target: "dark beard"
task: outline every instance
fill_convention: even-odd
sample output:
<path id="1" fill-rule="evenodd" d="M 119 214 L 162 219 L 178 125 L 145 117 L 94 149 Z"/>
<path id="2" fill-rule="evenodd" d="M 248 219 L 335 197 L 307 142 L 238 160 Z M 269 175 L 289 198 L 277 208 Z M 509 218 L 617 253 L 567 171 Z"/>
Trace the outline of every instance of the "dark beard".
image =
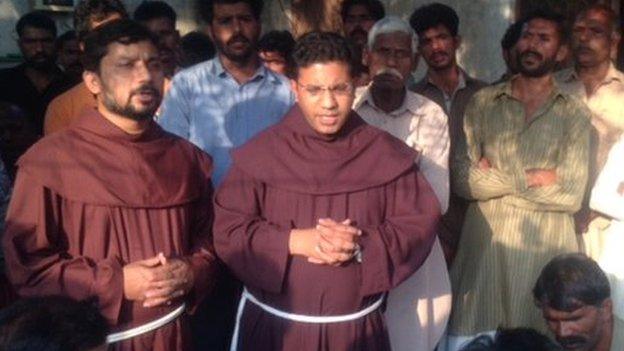
<path id="1" fill-rule="evenodd" d="M 226 43 L 221 42 L 217 40 L 215 44 L 219 52 L 231 61 L 239 63 L 243 63 L 248 62 L 251 57 L 256 53 L 256 49 L 255 45 L 248 40 L 244 36 L 239 35 L 239 36 L 232 38 Z M 247 42 L 249 45 L 248 49 L 241 53 L 236 53 L 229 50 L 228 45 L 232 43 L 237 40 L 241 40 Z"/>
<path id="2" fill-rule="evenodd" d="M 149 108 L 142 111 L 136 109 L 131 105 L 131 100 L 134 95 L 140 93 L 141 91 L 148 90 L 157 96 L 156 101 L 161 101 L 160 93 L 155 88 L 144 86 L 131 92 L 127 102 L 124 106 L 118 104 L 112 99 L 108 97 L 111 95 L 105 92 L 103 98 L 103 105 L 111 112 L 135 121 L 144 121 L 152 118 L 158 109 L 160 104 L 155 104 L 154 108 Z"/>
<path id="3" fill-rule="evenodd" d="M 527 51 L 519 55 L 518 60 L 518 71 L 523 75 L 528 77 L 535 78 L 543 77 L 553 71 L 557 63 L 555 57 L 548 58 L 544 58 L 540 55 L 536 53 Z M 541 64 L 535 68 L 529 69 L 524 66 L 523 61 L 523 57 L 529 54 L 539 55 L 542 59 Z"/>

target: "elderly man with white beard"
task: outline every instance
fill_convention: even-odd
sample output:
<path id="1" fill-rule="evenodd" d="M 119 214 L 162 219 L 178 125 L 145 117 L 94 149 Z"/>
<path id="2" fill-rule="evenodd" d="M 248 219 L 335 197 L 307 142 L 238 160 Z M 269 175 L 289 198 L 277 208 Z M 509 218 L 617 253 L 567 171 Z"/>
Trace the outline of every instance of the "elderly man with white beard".
<path id="1" fill-rule="evenodd" d="M 448 158 L 449 154 L 449 137 L 447 117 L 439 105 L 425 97 L 410 91 L 406 87 L 411 74 L 417 65 L 417 36 L 408 23 L 397 17 L 389 16 L 378 21 L 369 31 L 367 47 L 363 57 L 364 64 L 369 67 L 372 79 L 370 85 L 357 89 L 354 110 L 368 123 L 392 134 L 419 152 L 418 166 L 436 194 L 444 214 L 448 206 L 449 186 Z M 433 350 L 443 333 L 450 312 L 451 292 L 447 268 L 439 241 L 437 239 L 427 260 L 419 270 L 389 294 L 386 315 L 392 350 Z"/>

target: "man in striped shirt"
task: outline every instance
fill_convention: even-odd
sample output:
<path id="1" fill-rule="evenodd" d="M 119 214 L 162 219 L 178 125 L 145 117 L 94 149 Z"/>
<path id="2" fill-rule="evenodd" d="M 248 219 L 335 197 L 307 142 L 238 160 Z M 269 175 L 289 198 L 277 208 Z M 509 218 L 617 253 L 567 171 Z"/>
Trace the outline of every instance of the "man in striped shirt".
<path id="1" fill-rule="evenodd" d="M 564 58 L 562 16 L 547 12 L 535 12 L 525 20 L 521 37 L 517 44 L 520 74 L 505 83 L 485 88 L 476 94 L 466 109 L 464 128 L 467 140 L 458 148 L 453 179 L 459 194 L 470 201 L 463 228 L 457 256 L 451 269 L 451 279 L 453 290 L 453 307 L 449 327 L 448 350 L 455 350 L 476 334 L 494 333 L 497 328 L 531 327 L 546 332 L 546 326 L 537 310 L 532 308 L 531 288 L 544 265 L 556 255 L 579 251 L 572 215 L 580 208 L 588 172 L 589 128 L 589 111 L 582 102 L 560 91 L 554 82 L 552 72 L 558 61 Z"/>

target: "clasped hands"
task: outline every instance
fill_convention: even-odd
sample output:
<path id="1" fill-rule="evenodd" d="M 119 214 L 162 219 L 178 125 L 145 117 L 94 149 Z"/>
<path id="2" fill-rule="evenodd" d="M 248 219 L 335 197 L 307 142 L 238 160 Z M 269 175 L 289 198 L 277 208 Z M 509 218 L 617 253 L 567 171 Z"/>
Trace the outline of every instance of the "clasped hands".
<path id="1" fill-rule="evenodd" d="M 166 258 L 161 252 L 158 255 L 152 258 L 131 263 L 123 267 L 124 287 L 124 295 L 126 299 L 134 301 L 143 301 L 143 307 L 154 307 L 164 305 L 169 305 L 173 299 L 183 296 L 190 291 L 194 284 L 194 275 L 189 263 L 182 259 L 176 259 Z"/>
<path id="2" fill-rule="evenodd" d="M 526 180 L 527 185 L 529 188 L 549 186 L 554 184 L 558 181 L 557 173 L 555 169 L 529 169 L 525 170 Z M 484 157 L 479 160 L 478 165 L 479 169 L 483 170 L 487 170 L 493 168 L 491 164 L 487 158 Z"/>
<path id="3" fill-rule="evenodd" d="M 350 218 L 340 222 L 325 218 L 319 219 L 315 228 L 303 229 L 294 229 L 290 231 L 289 246 L 289 250 L 292 255 L 298 255 L 307 257 L 308 262 L 316 264 L 338 266 L 353 259 L 360 249 L 358 242 L 362 234 L 360 229 L 352 225 Z"/>

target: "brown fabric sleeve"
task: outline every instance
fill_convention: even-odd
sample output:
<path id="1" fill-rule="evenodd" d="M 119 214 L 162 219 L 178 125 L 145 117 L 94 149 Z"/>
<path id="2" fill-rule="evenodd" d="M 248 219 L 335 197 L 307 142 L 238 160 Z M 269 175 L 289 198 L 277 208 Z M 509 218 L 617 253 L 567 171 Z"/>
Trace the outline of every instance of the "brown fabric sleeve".
<path id="1" fill-rule="evenodd" d="M 405 174 L 385 187 L 386 205 L 386 220 L 376 227 L 362 227 L 363 235 L 360 243 L 362 250 L 362 294 L 366 296 L 388 291 L 401 283 L 420 267 L 429 254 L 435 238 L 437 225 L 440 218 L 440 206 L 435 194 L 427 182 L 421 174 L 414 171 Z"/>
<path id="2" fill-rule="evenodd" d="M 212 186 L 208 185 L 195 210 L 195 220 L 192 228 L 190 232 L 191 238 L 191 254 L 185 258 L 190 264 L 194 274 L 194 289 L 190 293 L 187 300 L 189 304 L 188 312 L 193 313 L 200 303 L 210 292 L 215 285 L 219 275 L 219 262 L 214 249 L 212 233 L 213 216 L 212 193 L 213 195 Z M 209 184 L 211 180 L 207 179 L 207 183 Z"/>
<path id="3" fill-rule="evenodd" d="M 258 205 L 262 198 L 263 190 L 263 185 L 254 181 L 234 165 L 224 180 L 217 193 L 215 200 L 215 223 L 214 227 L 215 247 L 220 257 L 243 283 L 270 292 L 279 293 L 282 289 L 289 256 L 288 244 L 290 228 L 284 228 L 263 219 Z"/>
<path id="4" fill-rule="evenodd" d="M 7 216 L 6 229 L 3 239 L 8 277 L 17 292 L 20 296 L 36 296 L 56 294 L 67 296 L 79 300 L 96 298 L 101 311 L 111 324 L 116 324 L 123 299 L 123 273 L 121 260 L 117 257 L 110 257 L 96 261 L 89 257 L 72 255 L 67 252 L 67 235 L 73 235 L 64 232 L 62 225 L 63 220 L 61 210 L 62 198 L 48 189 L 41 186 L 27 173 L 20 170 L 17 177 L 12 198 Z"/>

